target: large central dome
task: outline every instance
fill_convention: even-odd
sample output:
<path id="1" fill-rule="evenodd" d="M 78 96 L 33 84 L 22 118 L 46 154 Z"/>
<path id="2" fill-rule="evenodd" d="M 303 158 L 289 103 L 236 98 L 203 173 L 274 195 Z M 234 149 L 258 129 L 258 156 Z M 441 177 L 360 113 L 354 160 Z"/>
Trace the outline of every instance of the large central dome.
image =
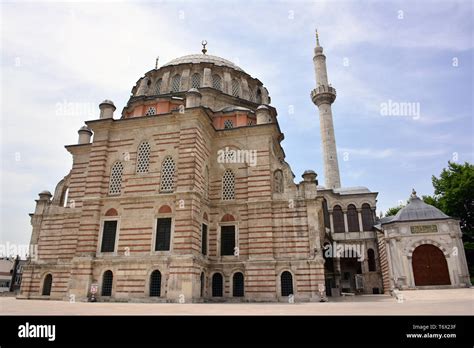
<path id="1" fill-rule="evenodd" d="M 217 66 L 222 66 L 231 68 L 236 70 L 243 71 L 242 69 L 230 61 L 220 57 L 206 54 L 192 54 L 176 58 L 172 60 L 163 66 L 169 66 L 189 63 L 193 64 L 204 63 L 211 63 Z"/>

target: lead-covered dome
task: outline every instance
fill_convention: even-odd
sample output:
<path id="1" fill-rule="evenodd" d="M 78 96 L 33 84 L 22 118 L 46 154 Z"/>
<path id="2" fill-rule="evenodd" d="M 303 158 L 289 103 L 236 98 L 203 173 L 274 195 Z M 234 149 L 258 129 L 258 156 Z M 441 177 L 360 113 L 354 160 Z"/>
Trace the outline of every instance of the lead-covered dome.
<path id="1" fill-rule="evenodd" d="M 417 196 L 414 190 L 411 196 L 407 205 L 401 209 L 399 211 L 394 217 L 386 223 L 414 221 L 421 220 L 437 220 L 450 219 L 450 217 L 437 208 L 424 202 L 424 201 Z"/>
<path id="2" fill-rule="evenodd" d="M 243 72 L 243 70 L 232 62 L 221 57 L 205 54 L 192 54 L 176 58 L 165 64 L 163 67 L 168 66 L 183 64 L 189 64 L 210 63 L 219 66 L 228 67 Z"/>

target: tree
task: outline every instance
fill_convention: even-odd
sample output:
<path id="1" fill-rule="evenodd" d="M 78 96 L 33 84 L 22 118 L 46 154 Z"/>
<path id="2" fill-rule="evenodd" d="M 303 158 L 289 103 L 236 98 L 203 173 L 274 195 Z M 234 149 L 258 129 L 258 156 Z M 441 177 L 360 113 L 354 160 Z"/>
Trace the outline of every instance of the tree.
<path id="1" fill-rule="evenodd" d="M 385 214 L 385 216 L 393 216 L 397 214 L 399 210 L 401 210 L 404 206 L 402 205 L 400 205 L 396 207 L 389 208 Z"/>
<path id="2" fill-rule="evenodd" d="M 446 214 L 460 219 L 460 224 L 463 234 L 469 238 L 472 238 L 474 233 L 474 165 L 468 163 L 460 164 L 452 162 L 448 162 L 448 168 L 444 168 L 439 177 L 432 176 L 432 182 L 434 189 L 434 196 L 424 196 L 423 200 L 427 203 L 435 206 Z"/>

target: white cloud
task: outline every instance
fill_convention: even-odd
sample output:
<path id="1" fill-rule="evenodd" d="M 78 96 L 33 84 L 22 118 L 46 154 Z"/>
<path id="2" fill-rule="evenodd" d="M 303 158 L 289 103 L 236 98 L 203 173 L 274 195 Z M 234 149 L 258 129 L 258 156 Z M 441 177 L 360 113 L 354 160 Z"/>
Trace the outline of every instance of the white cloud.
<path id="1" fill-rule="evenodd" d="M 345 153 L 347 153 L 349 157 L 356 156 L 365 158 L 376 159 L 382 159 L 391 157 L 397 152 L 393 149 L 384 149 L 362 148 L 356 148 L 338 147 L 339 156 L 344 157 Z"/>

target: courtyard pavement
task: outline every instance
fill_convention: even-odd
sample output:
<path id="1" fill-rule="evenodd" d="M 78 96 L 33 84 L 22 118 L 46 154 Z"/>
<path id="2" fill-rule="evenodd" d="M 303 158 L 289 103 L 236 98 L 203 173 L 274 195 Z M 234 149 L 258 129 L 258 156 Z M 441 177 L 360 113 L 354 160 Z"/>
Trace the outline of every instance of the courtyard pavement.
<path id="1" fill-rule="evenodd" d="M 421 290 L 413 291 L 403 291 L 403 302 L 399 302 L 393 297 L 385 295 L 367 295 L 342 298 L 329 298 L 329 302 L 323 303 L 200 303 L 186 303 L 182 304 L 176 303 L 96 303 L 38 300 L 18 300 L 13 297 L 4 296 L 0 297 L 0 315 L 474 315 L 474 288 L 468 289 Z"/>

